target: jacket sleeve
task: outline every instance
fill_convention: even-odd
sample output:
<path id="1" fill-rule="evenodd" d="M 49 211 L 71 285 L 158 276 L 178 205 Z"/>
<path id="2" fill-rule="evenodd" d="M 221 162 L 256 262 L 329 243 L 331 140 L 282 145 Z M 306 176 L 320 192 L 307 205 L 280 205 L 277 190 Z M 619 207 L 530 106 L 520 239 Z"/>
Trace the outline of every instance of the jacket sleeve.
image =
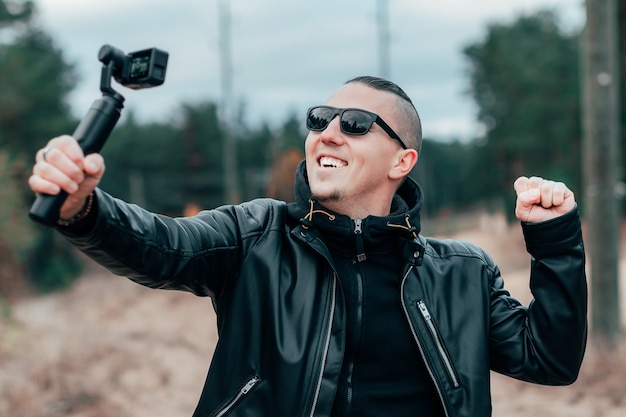
<path id="1" fill-rule="evenodd" d="M 176 218 L 155 214 L 112 197 L 101 190 L 96 189 L 96 211 L 88 227 L 60 229 L 71 243 L 95 261 L 116 274 L 126 276 L 138 283 L 153 288 L 185 290 L 201 296 L 218 296 L 225 286 L 237 276 L 241 255 L 242 240 L 254 237 L 256 231 L 261 234 L 263 217 L 260 213 L 249 214 L 256 207 L 226 206 L 213 210 L 204 211 L 193 217 Z"/>
<path id="2" fill-rule="evenodd" d="M 532 256 L 531 267 L 530 288 L 534 298 L 528 307 L 523 307 L 504 290 L 502 278 L 498 275 L 492 283 L 490 346 L 491 366 L 493 370 L 522 380 L 549 385 L 564 385 L 572 383 L 576 380 L 584 356 L 587 334 L 587 286 L 585 272 L 585 258 L 579 214 L 576 208 L 570 212 L 558 218 L 539 223 L 521 223 L 527 249 Z"/>

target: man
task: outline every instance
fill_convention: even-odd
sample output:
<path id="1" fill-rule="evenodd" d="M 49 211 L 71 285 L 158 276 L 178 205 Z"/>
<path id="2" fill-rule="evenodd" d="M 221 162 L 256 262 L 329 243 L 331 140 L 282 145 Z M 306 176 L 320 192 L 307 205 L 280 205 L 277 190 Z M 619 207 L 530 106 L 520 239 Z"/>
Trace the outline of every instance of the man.
<path id="1" fill-rule="evenodd" d="M 212 298 L 217 313 L 219 340 L 195 416 L 441 416 L 474 417 L 491 415 L 489 369 L 523 380 L 544 384 L 570 384 L 576 379 L 583 356 L 586 337 L 586 284 L 580 223 L 574 196 L 564 184 L 537 178 L 522 177 L 514 183 L 517 194 L 516 215 L 521 221 L 527 247 L 533 258 L 530 285 L 536 300 L 525 308 L 505 291 L 499 270 L 488 255 L 470 243 L 434 240 L 419 235 L 422 191 L 408 175 L 418 159 L 422 132 L 418 115 L 406 94 L 392 82 L 372 77 L 361 77 L 351 80 L 331 95 L 324 106 L 312 107 L 307 114 L 306 161 L 298 167 L 295 204 L 263 199 L 201 212 L 197 216 L 175 219 L 157 215 L 115 199 L 96 187 L 105 169 L 101 155 L 83 155 L 75 140 L 67 136 L 52 139 L 38 155 L 29 184 L 36 193 L 56 194 L 62 188 L 70 194 L 61 210 L 58 230 L 80 249 L 112 271 L 152 288 L 179 289 Z"/>

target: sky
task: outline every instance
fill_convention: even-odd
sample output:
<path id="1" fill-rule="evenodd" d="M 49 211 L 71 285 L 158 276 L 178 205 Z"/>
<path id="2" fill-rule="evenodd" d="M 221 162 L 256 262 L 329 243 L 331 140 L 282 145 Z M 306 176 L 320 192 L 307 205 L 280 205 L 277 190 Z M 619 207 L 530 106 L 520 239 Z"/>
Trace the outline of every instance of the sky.
<path id="1" fill-rule="evenodd" d="M 292 114 L 304 116 L 307 107 L 324 102 L 333 91 L 347 80 L 358 75 L 384 75 L 401 86 L 412 99 L 422 119 L 425 138 L 464 139 L 480 135 L 481 128 L 475 121 L 475 106 L 467 93 L 470 84 L 467 63 L 462 52 L 467 45 L 480 43 L 491 23 L 512 23 L 517 17 L 543 9 L 554 9 L 567 29 L 576 30 L 584 24 L 584 0 L 387 0 L 387 11 L 389 30 L 388 73 L 381 74 L 377 17 L 378 0 L 318 0 L 314 1 L 234 0 L 229 2 L 230 18 L 230 103 L 243 104 L 246 125 L 253 127 L 265 122 L 276 128 Z M 80 78 L 78 87 L 70 97 L 70 104 L 77 117 L 84 115 L 93 101 L 100 97 L 99 82 L 101 65 L 96 56 L 102 44 L 110 44 L 128 53 L 154 47 L 167 51 L 169 58 L 165 83 L 158 87 L 137 91 L 115 87 L 126 98 L 123 119 L 129 108 L 141 122 L 168 122 L 174 120 L 183 103 L 222 102 L 224 95 L 220 45 L 219 0 L 36 0 L 39 23 L 62 51 L 67 62 L 74 65 Z"/>

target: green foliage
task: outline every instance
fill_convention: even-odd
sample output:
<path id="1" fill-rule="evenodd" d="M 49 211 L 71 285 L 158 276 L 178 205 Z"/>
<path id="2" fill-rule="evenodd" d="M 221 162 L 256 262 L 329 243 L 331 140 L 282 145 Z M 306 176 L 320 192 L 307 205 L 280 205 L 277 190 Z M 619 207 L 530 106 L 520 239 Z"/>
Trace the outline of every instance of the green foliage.
<path id="1" fill-rule="evenodd" d="M 306 129 L 304 127 L 304 115 L 300 115 L 293 113 L 291 113 L 283 125 L 280 133 L 276 140 L 277 146 L 277 150 L 282 152 L 288 149 L 296 149 L 304 153 L 304 143 L 307 133 Z"/>
<path id="2" fill-rule="evenodd" d="M 116 127 L 102 152 L 107 162 L 107 171 L 101 184 L 102 188 L 114 195 L 157 212 L 173 215 L 180 215 L 188 205 L 193 204 L 203 208 L 210 208 L 224 204 L 223 163 L 223 135 L 218 118 L 217 104 L 207 103 L 183 104 L 175 120 L 144 125 L 138 124 L 132 114 L 127 114 L 124 123 Z M 304 149 L 304 137 L 301 118 L 291 115 L 276 133 L 266 124 L 256 129 L 246 129 L 242 124 L 234 134 L 242 199 L 247 200 L 263 196 L 267 187 L 268 173 L 274 161 L 282 151 L 291 148 Z"/>
<path id="3" fill-rule="evenodd" d="M 28 217 L 24 215 L 28 210 L 26 203 L 22 197 L 23 191 L 23 185 L 15 179 L 20 177 L 18 173 L 24 169 L 24 165 L 14 161 L 10 161 L 8 154 L 5 150 L 0 149 L 0 201 L 2 202 L 0 206 L 0 236 L 5 237 L 10 237 L 8 247 L 14 258 L 25 262 L 28 253 L 35 243 L 37 232 L 33 223 L 28 221 Z"/>
<path id="4" fill-rule="evenodd" d="M 65 98 L 74 85 L 74 75 L 71 67 L 64 62 L 61 52 L 55 47 L 49 36 L 33 27 L 30 20 L 34 11 L 34 3 L 0 0 L 0 38 L 5 42 L 0 44 L 0 172 L 0 232 L 1 246 L 8 247 L 13 257 L 22 263 L 31 281 L 35 283 L 38 289 L 45 291 L 66 285 L 78 271 L 78 263 L 68 244 L 54 237 L 52 231 L 34 227 L 27 219 L 27 211 L 34 198 L 25 185 L 35 151 L 43 145 L 45 140 L 67 130 L 73 124 Z M 15 271 L 15 280 L 20 271 Z"/>
<path id="5" fill-rule="evenodd" d="M 106 162 L 106 173 L 101 184 L 102 188 L 114 195 L 123 199 L 163 213 L 178 214 L 182 212 L 185 196 L 183 188 L 179 187 L 186 176 L 183 160 L 183 151 L 178 133 L 172 126 L 159 124 L 138 125 L 132 114 L 129 113 L 126 122 L 116 127 L 102 152 Z"/>
<path id="6" fill-rule="evenodd" d="M 242 199 L 247 200 L 255 198 L 263 195 L 266 186 L 267 178 L 267 171 L 271 163 L 273 147 L 273 143 L 276 141 L 275 136 L 268 125 L 264 124 L 259 128 L 248 132 L 244 135 L 239 136 L 236 141 L 238 162 L 240 175 L 240 188 L 242 192 Z"/>
<path id="7" fill-rule="evenodd" d="M 265 196 L 270 178 L 269 170 L 276 165 L 283 154 L 290 149 L 295 149 L 304 154 L 304 142 L 306 134 L 303 130 L 303 118 L 291 113 L 279 129 L 272 131 L 269 126 L 264 125 L 259 129 L 252 130 L 244 137 L 238 138 L 238 158 L 242 174 L 242 187 L 244 200 Z"/>
<path id="8" fill-rule="evenodd" d="M 224 203 L 223 180 L 224 169 L 223 164 L 223 136 L 218 119 L 217 106 L 213 103 L 202 103 L 196 106 L 184 105 L 182 111 L 182 131 L 179 141 L 182 146 L 184 158 L 184 173 L 186 180 L 180 185 L 183 190 L 186 203 L 195 203 L 204 208 L 215 207 Z"/>
<path id="9" fill-rule="evenodd" d="M 31 158 L 35 151 L 41 147 L 43 138 L 49 137 L 51 132 L 65 132 L 72 124 L 69 109 L 64 99 L 74 86 L 75 82 L 72 67 L 64 63 L 61 52 L 55 48 L 49 36 L 37 31 L 29 31 L 9 45 L 0 45 L 0 116 L 1 145 L 10 149 L 12 153 L 26 155 Z"/>
<path id="10" fill-rule="evenodd" d="M 434 216 L 442 209 L 452 207 L 462 207 L 467 204 L 468 198 L 459 182 L 461 178 L 467 178 L 463 175 L 467 170 L 469 161 L 467 157 L 472 146 L 468 144 L 464 144 L 457 142 L 445 143 L 424 139 L 419 161 L 411 175 L 422 185 L 425 196 L 423 211 L 426 215 Z"/>
<path id="11" fill-rule="evenodd" d="M 7 28 L 11 29 L 15 29 L 16 25 L 22 25 L 27 24 L 30 20 L 34 11 L 34 3 L 30 0 L 23 1 L 9 0 L 0 1 L 0 31 Z"/>
<path id="12" fill-rule="evenodd" d="M 546 11 L 529 16 L 522 16 L 511 25 L 495 24 L 489 26 L 486 38 L 481 42 L 466 47 L 464 52 L 470 64 L 471 92 L 478 106 L 478 118 L 487 128 L 483 151 L 492 162 L 493 170 L 488 174 L 497 177 L 494 187 L 507 187 L 518 175 L 537 175 L 564 180 L 575 189 L 580 189 L 581 175 L 581 154 L 579 66 L 578 36 L 563 33 L 554 14 Z M 498 188 L 492 188 L 491 193 L 497 193 Z M 488 177 L 480 180 L 491 181 Z"/>
<path id="13" fill-rule="evenodd" d="M 467 143 L 424 141 L 419 163 L 413 173 L 425 190 L 424 214 L 433 216 L 452 208 L 465 208 L 493 200 L 512 199 L 512 180 L 519 175 L 541 175 L 563 180 L 576 189 L 581 187 L 578 36 L 562 32 L 554 13 L 540 12 L 529 16 L 521 16 L 512 24 L 491 24 L 484 39 L 466 47 L 464 53 L 469 65 L 470 89 L 478 107 L 478 118 L 486 127 L 485 136 Z M 0 236 L 19 236 L 7 241 L 40 289 L 49 290 L 68 285 L 80 269 L 80 265 L 73 252 L 58 234 L 37 228 L 23 219 L 33 197 L 24 186 L 34 153 L 50 137 L 73 131 L 77 123 L 70 115 L 65 98 L 76 82 L 74 71 L 48 36 L 31 26 L 32 2 L 0 1 L 0 58 L 0 199 Z M 224 137 L 215 102 L 183 104 L 174 119 L 146 124 L 139 123 L 131 113 L 125 113 L 102 152 L 108 166 L 101 187 L 116 196 L 160 213 L 180 216 L 190 204 L 206 209 L 224 204 Z M 241 198 L 245 200 L 265 195 L 272 165 L 290 149 L 304 150 L 303 117 L 292 113 L 278 129 L 265 125 L 251 130 L 240 122 L 231 134 L 236 144 L 236 160 Z M 620 19 L 622 38 L 626 40 L 624 20 Z M 620 14 L 626 13 L 626 7 L 621 6 Z M 622 61 L 626 57 L 622 43 Z"/>
<path id="14" fill-rule="evenodd" d="M 29 253 L 28 259 L 25 265 L 30 280 L 40 292 L 44 293 L 51 292 L 55 290 L 67 288 L 77 277 L 82 270 L 82 264 L 76 256 L 74 249 L 57 233 L 51 230 L 41 230 L 34 247 Z"/>

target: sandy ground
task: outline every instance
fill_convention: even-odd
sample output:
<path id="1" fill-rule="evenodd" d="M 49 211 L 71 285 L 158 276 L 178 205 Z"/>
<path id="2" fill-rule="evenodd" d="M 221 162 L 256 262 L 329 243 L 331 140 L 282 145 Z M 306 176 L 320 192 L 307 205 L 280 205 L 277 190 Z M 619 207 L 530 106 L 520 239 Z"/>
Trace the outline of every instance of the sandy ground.
<path id="1" fill-rule="evenodd" d="M 68 291 L 44 297 L 23 299 L 6 308 L 0 317 L 0 416 L 25 417 L 121 417 L 152 416 L 190 417 L 200 393 L 216 341 L 215 316 L 209 299 L 198 298 L 189 294 L 146 289 L 123 278 L 113 276 L 91 263 L 87 274 Z M 626 369 L 626 348 L 622 346 L 610 355 L 590 346 L 579 380 L 569 387 L 541 387 L 516 381 L 494 374 L 492 379 L 494 416 L 526 417 L 550 416 L 585 417 L 626 417 L 626 390 L 623 380 Z M 480 227 L 454 236 L 480 244 L 497 260 L 511 293 L 527 303 L 530 297 L 527 287 L 529 261 L 518 227 L 507 227 L 499 218 L 485 218 Z M 626 296 L 622 304 L 626 308 Z"/>

